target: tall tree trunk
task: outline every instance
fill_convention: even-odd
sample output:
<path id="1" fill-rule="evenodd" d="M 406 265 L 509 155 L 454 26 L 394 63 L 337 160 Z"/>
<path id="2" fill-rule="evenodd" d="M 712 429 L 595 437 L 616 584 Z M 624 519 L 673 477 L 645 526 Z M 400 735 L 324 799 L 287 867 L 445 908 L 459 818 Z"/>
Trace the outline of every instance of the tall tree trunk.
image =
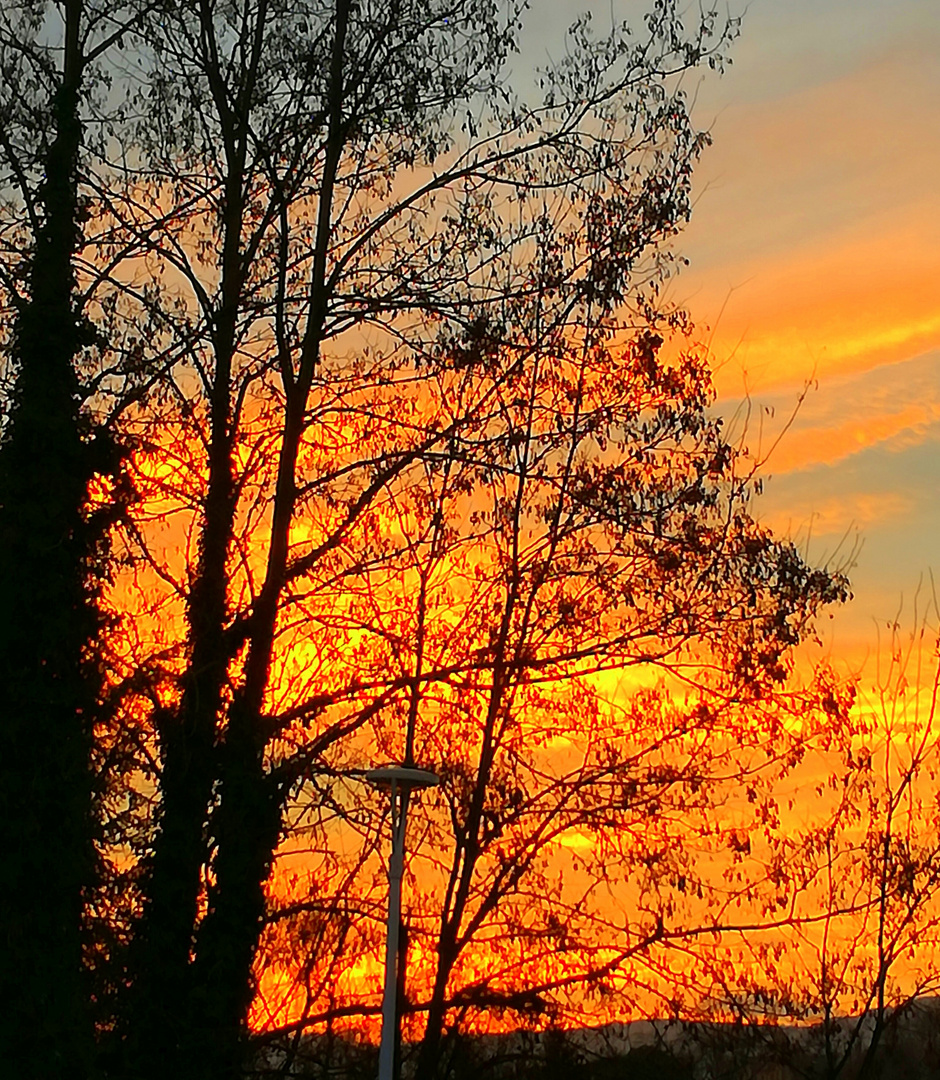
<path id="1" fill-rule="evenodd" d="M 267 738 L 260 722 L 272 655 L 279 600 L 287 563 L 289 529 L 296 497 L 295 468 L 302 430 L 306 392 L 302 392 L 290 399 L 285 418 L 284 437 L 280 456 L 266 579 L 254 609 L 253 629 L 243 682 L 230 707 L 220 763 L 219 801 L 210 825 L 217 852 L 213 863 L 214 883 L 209 891 L 207 910 L 197 936 L 188 1011 L 188 1059 L 193 1077 L 235 1078 L 241 1070 L 248 1012 L 254 989 L 252 968 L 264 915 L 265 889 L 280 834 L 282 802 L 277 782 L 265 771 L 264 754 Z"/>
<path id="2" fill-rule="evenodd" d="M 4 939 L 0 947 L 0 1054 L 10 1075 L 21 1077 L 84 1077 L 90 1073 L 93 1041 L 82 969 L 83 888 L 90 883 L 94 862 L 90 759 L 96 680 L 89 652 L 99 624 L 89 575 L 95 542 L 83 513 L 91 474 L 90 455 L 82 440 L 79 387 L 73 363 L 82 344 L 82 319 L 76 303 L 73 261 L 81 241 L 77 220 L 77 160 L 83 134 L 78 112 L 82 65 L 78 35 L 81 4 L 65 4 L 66 32 L 63 76 L 53 106 L 54 135 L 45 158 L 45 178 L 37 200 L 40 223 L 31 262 L 28 295 L 18 313 L 14 347 L 18 371 L 8 432 L 0 454 L 0 898 Z"/>
<path id="3" fill-rule="evenodd" d="M 421 1041 L 415 1075 L 416 1080 L 433 1080 L 437 1077 L 443 1037 L 446 1008 L 446 992 L 449 979 L 456 957 L 455 938 L 457 929 L 448 923 L 442 931 L 438 947 L 438 966 L 431 998 L 428 1009 L 424 1033 Z"/>
<path id="4" fill-rule="evenodd" d="M 230 653 L 224 630 L 228 610 L 226 564 L 234 514 L 228 421 L 232 334 L 224 334 L 217 355 L 216 385 L 212 406 L 212 435 L 209 466 L 209 480 L 199 564 L 189 600 L 190 654 L 179 711 L 165 719 L 160 735 L 163 756 L 160 817 L 144 891 L 144 912 L 138 929 L 131 974 L 133 985 L 126 1029 L 125 1064 L 130 1074 L 162 1080 L 165 1075 L 183 1075 L 189 1056 L 191 1017 L 192 956 L 203 877 L 209 854 L 208 822 L 213 789 L 220 775 L 218 733 Z"/>
<path id="5" fill-rule="evenodd" d="M 253 965 L 265 911 L 265 885 L 269 876 L 281 828 L 281 802 L 277 788 L 263 768 L 263 752 L 250 717 L 230 721 L 222 773 L 223 799 L 212 821 L 218 849 L 214 867 L 216 883 L 210 895 L 208 911 L 199 929 L 190 1003 L 191 1022 L 188 1073 L 195 1080 L 209 1076 L 221 1080 L 233 1080 L 241 1074 L 246 1044 L 248 1010 L 254 993 Z"/>
<path id="6" fill-rule="evenodd" d="M 248 1010 L 254 993 L 253 965 L 265 911 L 265 890 L 280 835 L 283 794 L 263 764 L 268 735 L 261 722 L 288 555 L 289 532 L 297 497 L 296 468 L 308 398 L 319 356 L 327 304 L 327 255 L 331 239 L 334 184 L 345 136 L 342 113 L 344 52 L 351 7 L 351 0 L 337 0 L 330 77 L 330 114 L 308 308 L 310 315 L 302 347 L 299 377 L 285 386 L 287 400 L 274 499 L 270 544 L 264 583 L 254 606 L 243 683 L 229 709 L 220 760 L 218 803 L 210 821 L 215 848 L 206 914 L 199 927 L 187 1006 L 186 1075 L 231 1080 L 241 1074 L 246 1044 Z M 242 181 L 244 156 L 229 164 L 231 179 Z M 227 221 L 227 239 L 236 233 Z M 231 145 L 243 148 L 243 142 L 236 137 Z"/>
<path id="7" fill-rule="evenodd" d="M 224 632 L 229 614 L 227 560 L 233 534 L 236 498 L 232 467 L 233 425 L 232 376 L 237 324 L 244 280 L 243 254 L 245 139 L 232 138 L 225 184 L 220 288 L 222 297 L 213 318 L 212 345 L 215 369 L 211 387 L 207 486 L 198 563 L 187 605 L 189 653 L 181 703 L 160 732 L 163 761 L 159 823 L 144 891 L 144 907 L 132 971 L 133 988 L 124 1056 L 132 1074 L 159 1080 L 168 1075 L 183 1076 L 191 1064 L 194 1024 L 200 1024 L 198 1010 L 194 1013 L 193 952 L 209 851 L 208 826 L 213 790 L 219 780 L 221 767 L 219 735 L 224 709 L 223 694 L 233 650 Z M 207 41 L 211 36 L 212 6 L 199 6 Z"/>

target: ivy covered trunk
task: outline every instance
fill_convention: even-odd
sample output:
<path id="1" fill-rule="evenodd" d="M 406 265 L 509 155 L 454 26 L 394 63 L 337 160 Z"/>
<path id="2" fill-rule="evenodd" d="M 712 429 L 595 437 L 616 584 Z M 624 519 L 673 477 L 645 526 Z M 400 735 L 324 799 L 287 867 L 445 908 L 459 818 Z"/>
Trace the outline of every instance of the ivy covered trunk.
<path id="1" fill-rule="evenodd" d="M 38 196 L 27 292 L 17 312 L 14 347 L 15 391 L 0 458 L 0 817 L 0 900 L 4 938 L 0 951 L 0 1019 L 3 1062 L 17 1078 L 88 1076 L 93 1046 L 82 969 L 83 891 L 90 882 L 94 860 L 90 760 L 95 691 L 90 648 L 99 625 L 89 575 L 95 552 L 92 531 L 84 518 L 91 458 L 82 437 L 79 389 L 73 363 L 82 344 L 82 322 L 76 299 L 73 261 L 79 247 L 76 172 L 82 133 L 78 112 L 81 72 L 78 38 L 79 4 L 66 4 L 67 28 L 63 78 L 51 110 L 55 133 L 45 153 L 45 178 Z"/>

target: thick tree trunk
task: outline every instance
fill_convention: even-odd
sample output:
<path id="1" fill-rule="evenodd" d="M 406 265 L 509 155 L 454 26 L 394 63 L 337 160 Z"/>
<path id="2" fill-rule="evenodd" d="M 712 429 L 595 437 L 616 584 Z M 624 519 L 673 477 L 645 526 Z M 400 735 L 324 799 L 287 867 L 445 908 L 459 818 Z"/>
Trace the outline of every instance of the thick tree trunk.
<path id="1" fill-rule="evenodd" d="M 226 190 L 220 307 L 215 317 L 212 343 L 216 368 L 211 393 L 208 477 L 199 560 L 187 606 L 190 651 L 182 699 L 175 715 L 168 718 L 160 735 L 163 760 L 158 828 L 144 890 L 144 912 L 137 932 L 129 1020 L 125 1025 L 124 1063 L 129 1074 L 159 1080 L 169 1075 L 184 1076 L 190 1067 L 195 1028 L 202 1024 L 194 990 L 193 953 L 209 852 L 208 828 L 214 789 L 221 777 L 219 734 L 224 710 L 223 694 L 233 650 L 224 633 L 229 614 L 227 562 L 234 529 L 235 499 L 232 465 L 232 372 L 237 320 L 244 275 L 241 248 L 244 207 L 242 187 L 244 163 L 240 156 L 232 164 Z"/>
<path id="2" fill-rule="evenodd" d="M 275 493 L 265 581 L 254 605 L 243 685 L 229 709 L 219 776 L 218 803 L 210 821 L 215 847 L 207 910 L 198 931 L 188 999 L 187 1075 L 232 1080 L 242 1072 L 248 1011 L 254 992 L 253 966 L 264 916 L 265 890 L 281 831 L 282 793 L 263 766 L 267 737 L 260 724 L 270 667 L 280 600 L 287 567 L 289 531 L 297 496 L 295 472 L 308 396 L 318 358 L 326 310 L 326 267 L 332 221 L 333 189 L 342 146 L 343 59 L 351 2 L 337 0 L 331 72 L 330 132 L 320 197 L 307 331 L 303 340 L 300 377 L 286 389 L 287 401 Z M 229 211 L 235 207 L 236 180 L 240 184 L 245 160 L 241 157 L 231 165 Z M 223 283 L 236 280 L 227 249 L 223 253 Z M 237 236 L 233 221 L 226 223 L 226 242 Z M 234 313 L 237 294 L 233 293 L 222 309 Z"/>
<path id="3" fill-rule="evenodd" d="M 230 725 L 222 775 L 222 801 L 213 819 L 213 830 L 218 846 L 214 868 L 216 881 L 197 940 L 190 1007 L 194 1025 L 190 1033 L 190 1074 L 194 1079 L 209 1076 L 222 1080 L 233 1080 L 241 1074 L 246 1043 L 248 1010 L 254 993 L 253 965 L 265 911 L 265 885 L 269 876 L 281 828 L 281 803 L 277 788 L 264 772 L 261 750 L 249 725 Z"/>
<path id="4" fill-rule="evenodd" d="M 232 370 L 237 323 L 247 269 L 243 247 L 246 148 L 251 141 L 243 112 L 250 97 L 246 89 L 233 108 L 212 46 L 206 48 L 207 77 L 226 136 L 226 170 L 220 304 L 212 331 L 216 370 L 212 386 L 209 482 L 201 558 L 190 603 L 191 650 L 188 679 L 178 723 L 164 738 L 164 772 L 161 783 L 161 815 L 141 931 L 142 947 L 134 974 L 137 1001 L 129 1031 L 130 1056 L 140 1075 L 156 1080 L 166 1075 L 221 1078 L 239 1075 L 248 1010 L 254 992 L 253 965 L 264 914 L 264 891 L 280 834 L 281 793 L 263 767 L 266 737 L 259 726 L 287 560 L 289 527 L 296 498 L 295 465 L 325 312 L 324 285 L 331 224 L 332 190 L 342 144 L 342 63 L 350 0 L 337 0 L 337 19 L 332 70 L 333 108 L 312 281 L 311 317 L 303 348 L 303 375 L 289 387 L 265 584 L 252 609 L 244 683 L 226 709 L 222 693 L 231 656 L 226 650 L 226 560 L 233 533 L 235 495 L 232 474 Z M 199 6 L 205 42 L 214 42 L 211 5 Z M 200 886 L 207 881 L 205 914 L 199 919 Z M 265 5 L 258 8 L 256 45 L 265 22 Z"/>
<path id="5" fill-rule="evenodd" d="M 220 432 L 213 444 L 201 558 L 189 604 L 191 652 L 184 692 L 178 712 L 167 720 L 161 736 L 163 763 L 159 825 L 144 890 L 144 913 L 138 929 L 131 974 L 133 983 L 126 1034 L 125 1061 L 129 1073 L 159 1080 L 168 1075 L 182 1075 L 189 1055 L 191 1021 L 192 955 L 204 869 L 209 855 L 207 828 L 213 789 L 219 778 L 218 728 L 230 654 L 223 631 L 227 612 L 226 558 L 232 530 L 232 487 L 227 433 Z M 224 398 L 217 409 L 227 417 L 227 379 Z"/>
<path id="6" fill-rule="evenodd" d="M 267 738 L 260 721 L 271 662 L 280 593 L 286 571 L 289 529 L 296 497 L 295 470 L 303 423 L 304 392 L 288 404 L 275 496 L 266 580 L 255 605 L 253 630 L 244 672 L 244 684 L 231 703 L 220 762 L 218 801 L 210 822 L 216 851 L 213 862 L 214 884 L 209 890 L 207 911 L 198 931 L 189 1000 L 188 1058 L 194 1079 L 208 1075 L 224 1080 L 238 1076 L 243 1062 L 248 1011 L 254 991 L 253 964 L 265 911 L 265 888 L 280 835 L 282 803 L 281 792 L 265 769 L 264 754 Z"/>
<path id="7" fill-rule="evenodd" d="M 438 965 L 424 1032 L 421 1041 L 415 1075 L 415 1080 L 433 1080 L 437 1077 L 442 1047 L 446 1009 L 446 994 L 448 982 L 457 955 L 456 944 L 456 927 L 451 923 L 446 923 L 442 929 L 438 947 Z"/>
<path id="8" fill-rule="evenodd" d="M 96 678 L 88 653 L 99 625 L 89 573 L 95 543 L 83 516 L 90 476 L 90 456 L 81 436 L 80 395 L 73 363 L 82 342 L 80 313 L 76 310 L 73 259 L 78 248 L 76 169 L 81 136 L 78 108 L 81 67 L 78 51 L 78 5 L 66 5 L 68 27 L 64 78 L 53 107 L 54 137 L 45 160 L 45 180 L 38 198 L 41 224 L 32 259 L 29 295 L 19 313 L 15 331 L 15 357 L 19 367 L 7 437 L 0 453 L 0 842 L 0 918 L 5 936 L 0 946 L 0 1055 L 9 1074 L 19 1077 L 85 1077 L 90 1072 L 93 1043 L 82 965 L 83 888 L 91 882 L 94 862 L 90 759 Z"/>

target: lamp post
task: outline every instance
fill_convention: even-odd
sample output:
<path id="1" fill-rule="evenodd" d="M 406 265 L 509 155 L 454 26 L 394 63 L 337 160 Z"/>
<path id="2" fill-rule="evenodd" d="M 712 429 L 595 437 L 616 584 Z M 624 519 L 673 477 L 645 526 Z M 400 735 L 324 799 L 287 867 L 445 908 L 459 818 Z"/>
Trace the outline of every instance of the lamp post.
<path id="1" fill-rule="evenodd" d="M 379 1060 L 378 1080 L 393 1080 L 395 1051 L 398 1030 L 397 997 L 399 958 L 399 932 L 401 917 L 401 899 L 406 820 L 409 797 L 412 790 L 436 786 L 439 781 L 436 775 L 428 771 L 408 766 L 388 766 L 367 771 L 364 778 L 373 786 L 390 792 L 392 844 L 388 870 L 389 892 L 381 1037 Z"/>

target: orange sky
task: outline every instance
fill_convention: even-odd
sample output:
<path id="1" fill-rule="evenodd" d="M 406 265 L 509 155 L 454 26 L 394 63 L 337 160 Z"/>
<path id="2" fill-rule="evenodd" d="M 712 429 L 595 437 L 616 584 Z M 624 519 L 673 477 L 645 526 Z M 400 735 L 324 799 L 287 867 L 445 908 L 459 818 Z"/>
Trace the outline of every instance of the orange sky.
<path id="1" fill-rule="evenodd" d="M 674 246 L 691 261 L 670 290 L 711 338 L 721 410 L 734 418 L 745 393 L 751 396 L 750 446 L 765 453 L 790 417 L 807 379 L 817 384 L 763 471 L 770 478 L 759 514 L 800 540 L 817 563 L 861 544 L 852 574 L 856 601 L 833 621 L 832 649 L 857 665 L 873 637 L 874 625 L 910 608 L 920 579 L 935 563 L 940 520 L 934 493 L 940 411 L 940 6 L 933 0 L 753 0 L 729 8 L 744 17 L 740 37 L 731 48 L 732 63 L 722 77 L 694 72 L 684 83 L 698 120 L 715 138 L 695 172 L 696 204 L 691 223 Z M 534 0 L 518 69 L 559 55 L 559 35 L 584 4 L 572 0 Z M 594 0 L 588 4 L 600 33 L 616 18 L 639 22 L 645 0 Z"/>
<path id="2" fill-rule="evenodd" d="M 840 560 L 857 548 L 851 575 L 856 599 L 830 626 L 829 646 L 848 666 L 859 663 L 875 642 L 875 625 L 895 616 L 911 617 L 918 582 L 936 565 L 935 539 L 940 528 L 935 491 L 940 428 L 940 6 L 911 0 L 860 3 L 756 0 L 748 9 L 732 67 L 721 81 L 701 84 L 698 114 L 715 138 L 697 172 L 698 197 L 692 223 L 677 245 L 693 264 L 673 283 L 673 293 L 712 334 L 720 409 L 742 427 L 741 398 L 751 396 L 747 444 L 763 459 L 792 415 L 807 380 L 813 387 L 763 469 L 769 478 L 758 515 L 799 540 L 814 561 Z"/>
<path id="3" fill-rule="evenodd" d="M 850 566 L 856 600 L 824 628 L 825 648 L 843 670 L 855 670 L 879 646 L 878 626 L 901 612 L 909 620 L 919 581 L 935 562 L 940 516 L 934 482 L 940 431 L 940 4 L 924 0 L 752 0 L 726 77 L 688 83 L 701 124 L 711 126 L 715 142 L 697 171 L 697 202 L 692 224 L 675 245 L 692 263 L 672 285 L 672 298 L 686 305 L 699 325 L 710 325 L 720 409 L 739 432 L 743 429 L 742 396 L 751 398 L 746 443 L 765 464 L 766 493 L 757 509 L 760 518 L 797 540 L 813 562 Z M 539 54 L 583 5 L 564 0 L 533 0 L 526 60 Z M 598 25 L 647 7 L 631 0 L 593 4 Z M 373 956 L 347 974 L 378 989 L 379 970 Z M 794 418 L 792 413 L 807 382 L 814 383 Z M 577 835 L 561 846 L 577 850 Z"/>
<path id="4" fill-rule="evenodd" d="M 758 516 L 799 541 L 812 561 L 841 563 L 854 551 L 855 602 L 826 629 L 826 646 L 838 662 L 853 668 L 878 644 L 873 622 L 893 618 L 903 597 L 909 611 L 919 580 L 936 559 L 935 538 L 940 532 L 940 508 L 935 493 L 940 416 L 940 50 L 940 5 L 919 0 L 753 0 L 727 76 L 688 88 L 698 96 L 698 114 L 716 138 L 697 173 L 698 197 L 693 223 L 675 247 L 693 263 L 673 284 L 672 297 L 688 307 L 697 323 L 710 325 L 720 411 L 741 431 L 743 393 L 751 397 L 746 440 L 769 478 Z M 532 11 L 547 15 L 538 32 L 557 32 L 582 5 L 566 0 L 533 0 Z M 378 987 L 379 970 L 372 956 L 345 974 Z M 778 442 L 808 380 L 815 385 Z M 573 833 L 558 844 L 573 853 L 584 840 Z M 613 5 L 635 10 L 633 1 Z"/>

